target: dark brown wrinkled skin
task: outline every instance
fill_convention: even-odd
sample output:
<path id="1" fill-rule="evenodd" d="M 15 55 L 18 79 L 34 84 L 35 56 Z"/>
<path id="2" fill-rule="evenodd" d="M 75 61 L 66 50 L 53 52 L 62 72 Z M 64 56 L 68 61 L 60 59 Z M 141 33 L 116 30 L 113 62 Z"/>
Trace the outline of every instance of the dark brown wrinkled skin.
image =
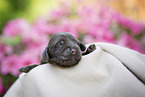
<path id="1" fill-rule="evenodd" d="M 60 32 L 55 34 L 51 37 L 51 38 L 47 46 L 43 52 L 41 56 L 41 64 L 48 63 L 50 63 L 58 66 L 65 67 L 69 67 L 75 65 L 81 60 L 81 56 L 84 55 L 88 54 L 96 49 L 96 46 L 94 44 L 89 46 L 87 49 L 87 51 L 85 45 L 78 41 L 74 36 L 69 33 L 64 32 Z M 24 72 L 26 73 L 28 72 L 35 67 L 39 65 L 28 65 L 30 66 L 26 66 L 19 69 L 20 72 Z M 85 51 L 86 49 L 86 52 L 82 53 L 82 51 Z"/>

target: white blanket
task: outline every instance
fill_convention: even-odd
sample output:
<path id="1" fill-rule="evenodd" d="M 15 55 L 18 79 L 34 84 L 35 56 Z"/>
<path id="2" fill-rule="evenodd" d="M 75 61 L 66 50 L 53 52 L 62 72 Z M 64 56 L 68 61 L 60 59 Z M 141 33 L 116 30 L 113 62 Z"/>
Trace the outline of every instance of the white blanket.
<path id="1" fill-rule="evenodd" d="M 75 66 L 68 68 L 60 68 L 60 67 L 49 64 L 41 65 L 35 68 L 28 73 L 27 74 L 23 73 L 20 75 L 18 79 L 7 92 L 4 97 L 145 97 L 145 55 L 141 54 L 137 52 L 126 48 L 111 44 L 105 43 L 93 43 L 96 44 L 96 50 L 93 52 L 87 55 L 83 56 L 82 57 L 81 61 Z"/>

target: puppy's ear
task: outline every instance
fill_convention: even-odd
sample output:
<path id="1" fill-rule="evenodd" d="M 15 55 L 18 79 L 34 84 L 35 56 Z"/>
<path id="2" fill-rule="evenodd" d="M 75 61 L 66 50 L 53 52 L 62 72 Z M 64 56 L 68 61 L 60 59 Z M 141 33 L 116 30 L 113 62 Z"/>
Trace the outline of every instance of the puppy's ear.
<path id="1" fill-rule="evenodd" d="M 46 47 L 41 56 L 41 64 L 48 63 L 49 58 L 48 51 L 48 47 Z"/>
<path id="2" fill-rule="evenodd" d="M 85 51 L 86 49 L 86 47 L 83 43 L 79 42 L 79 44 L 81 51 Z"/>

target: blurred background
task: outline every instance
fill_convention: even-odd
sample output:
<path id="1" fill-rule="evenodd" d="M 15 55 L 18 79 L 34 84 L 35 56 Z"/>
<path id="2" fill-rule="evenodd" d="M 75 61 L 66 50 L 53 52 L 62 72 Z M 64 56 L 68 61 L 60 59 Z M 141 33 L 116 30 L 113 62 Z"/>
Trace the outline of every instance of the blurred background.
<path id="1" fill-rule="evenodd" d="M 19 74 L 18 69 L 20 67 L 32 64 L 39 64 L 40 56 L 42 51 L 43 51 L 52 35 L 58 32 L 68 32 L 73 34 L 77 38 L 81 41 L 85 43 L 98 42 L 106 42 L 115 44 L 123 46 L 137 51 L 144 54 L 145 52 L 145 11 L 144 13 L 145 7 L 145 0 L 36 0 L 0 0 L 0 93 L 1 97 L 4 95 L 7 90 L 14 82 L 18 77 Z"/>

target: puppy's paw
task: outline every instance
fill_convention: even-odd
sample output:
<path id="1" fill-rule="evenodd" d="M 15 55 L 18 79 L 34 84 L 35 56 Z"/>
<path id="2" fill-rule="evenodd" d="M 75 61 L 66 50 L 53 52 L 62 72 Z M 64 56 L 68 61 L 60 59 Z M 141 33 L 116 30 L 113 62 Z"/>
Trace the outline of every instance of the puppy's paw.
<path id="1" fill-rule="evenodd" d="M 87 49 L 89 53 L 94 51 L 96 48 L 95 44 L 91 44 L 88 48 L 89 49 Z"/>
<path id="2" fill-rule="evenodd" d="M 31 70 L 37 66 L 39 65 L 28 65 L 30 66 L 25 66 L 20 68 L 20 69 L 17 70 L 22 73 L 22 72 L 27 73 Z"/>
<path id="3" fill-rule="evenodd" d="M 96 48 L 95 44 L 91 44 L 87 49 L 86 52 L 82 53 L 82 55 L 86 55 L 94 51 Z"/>

